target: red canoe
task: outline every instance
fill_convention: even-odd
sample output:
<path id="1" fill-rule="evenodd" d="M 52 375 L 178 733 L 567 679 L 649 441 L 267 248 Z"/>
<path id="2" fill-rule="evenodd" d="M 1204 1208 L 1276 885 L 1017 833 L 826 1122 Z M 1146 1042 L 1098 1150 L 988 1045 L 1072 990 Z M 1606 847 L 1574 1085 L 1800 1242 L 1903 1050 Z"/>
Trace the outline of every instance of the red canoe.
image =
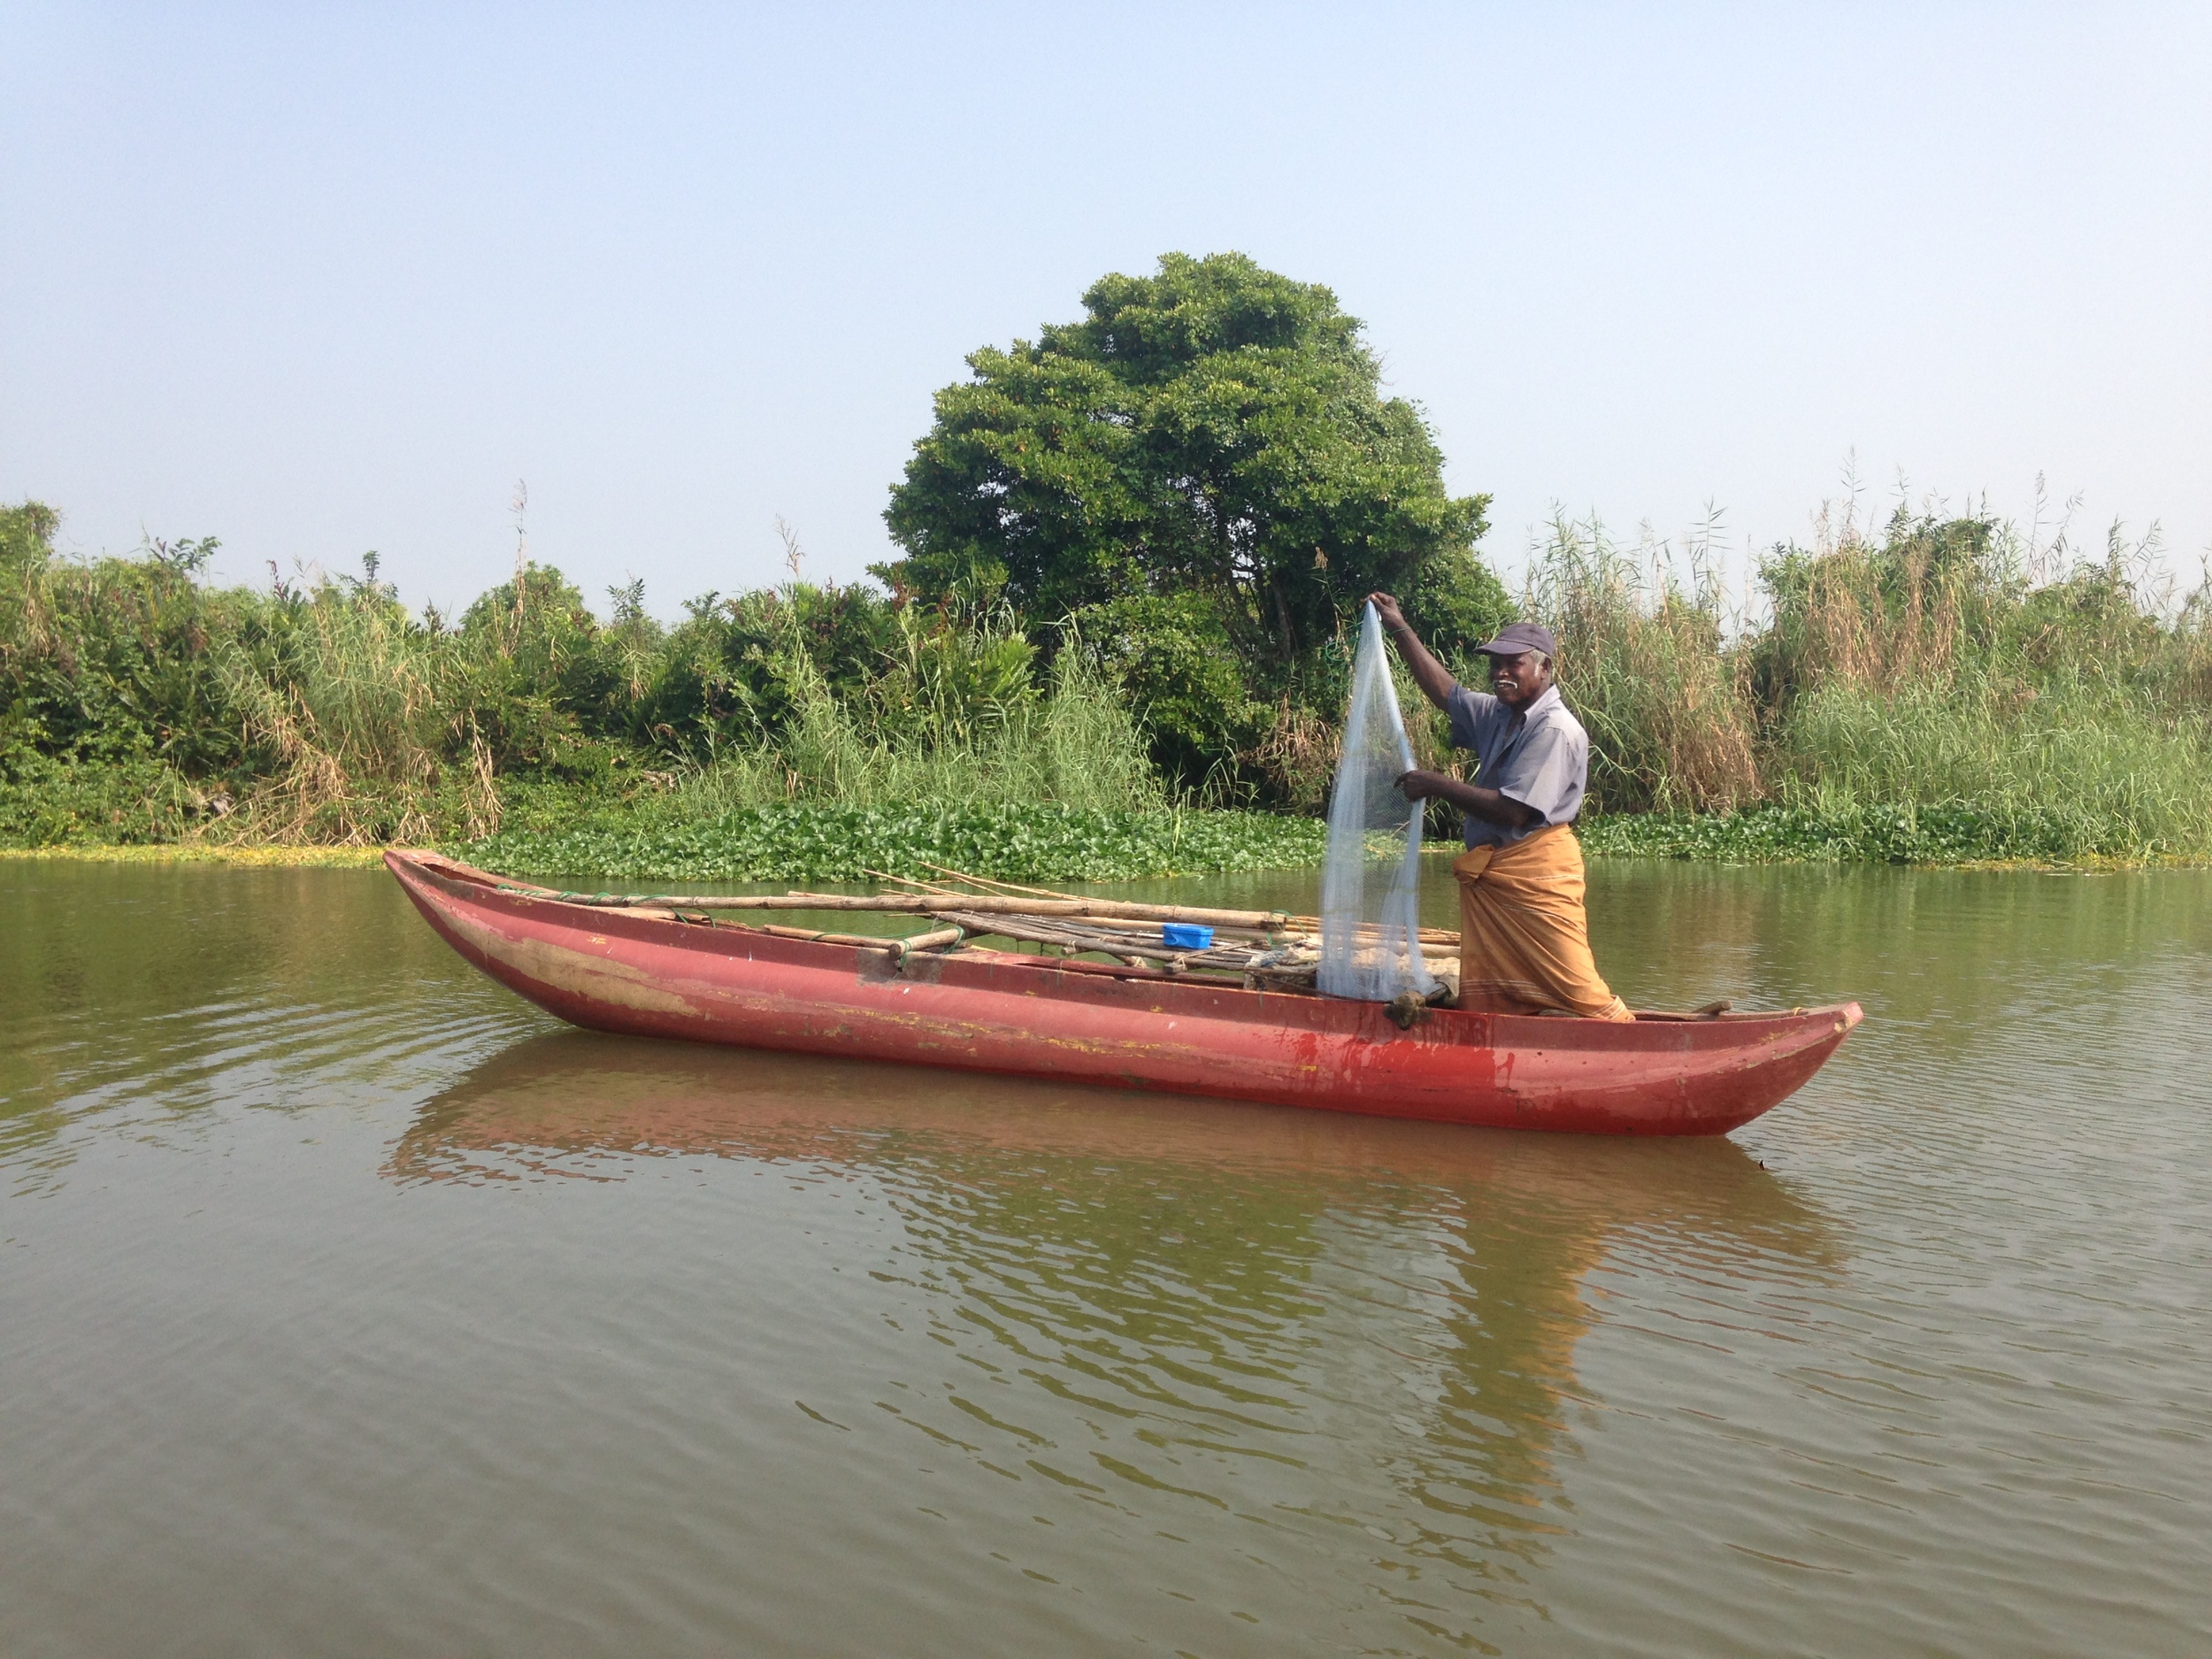
<path id="1" fill-rule="evenodd" d="M 1156 972 L 1010 953 L 939 955 L 781 937 L 726 921 L 716 925 L 581 905 L 516 890 L 500 877 L 428 853 L 389 851 L 385 861 L 434 928 L 471 964 L 555 1015 L 587 1028 L 1476 1125 L 1617 1134 L 1723 1134 L 1770 1109 L 1805 1084 L 1863 1016 L 1857 1004 L 1706 1018 L 1640 1013 L 1634 1024 L 1440 1010 L 1402 1031 L 1380 1005 L 1168 977 Z"/>

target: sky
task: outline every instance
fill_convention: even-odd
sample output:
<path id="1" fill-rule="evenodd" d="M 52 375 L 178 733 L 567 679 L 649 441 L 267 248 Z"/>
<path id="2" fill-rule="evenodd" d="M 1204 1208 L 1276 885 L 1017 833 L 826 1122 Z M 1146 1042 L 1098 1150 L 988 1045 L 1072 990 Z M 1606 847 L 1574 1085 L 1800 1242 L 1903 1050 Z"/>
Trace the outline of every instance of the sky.
<path id="1" fill-rule="evenodd" d="M 1160 253 L 1240 250 L 1298 280 L 1327 283 L 1365 325 L 1391 388 L 1427 411 L 1455 490 L 1494 496 L 1484 551 L 1510 574 L 1555 510 L 1678 539 L 1712 511 L 1740 580 L 1747 550 L 1813 536 L 1813 514 L 1855 479 L 1861 511 L 1979 502 L 2024 522 L 2078 495 L 2076 544 L 2159 523 L 2177 576 L 2195 580 L 2212 522 L 2212 6 L 1399 6 L 647 7 L 22 5 L 0 4 L 0 503 L 37 497 L 62 511 L 65 549 L 127 553 L 145 537 L 219 536 L 219 578 L 267 582 L 270 565 L 352 572 L 371 548 L 407 599 L 454 609 L 513 568 L 518 480 L 530 556 L 564 569 L 603 611 L 607 586 L 641 577 L 652 611 L 785 578 L 784 520 L 811 580 L 852 580 L 892 553 L 879 515 L 941 387 L 965 376 L 965 354 L 1072 318 L 1100 274 L 1149 272 Z"/>

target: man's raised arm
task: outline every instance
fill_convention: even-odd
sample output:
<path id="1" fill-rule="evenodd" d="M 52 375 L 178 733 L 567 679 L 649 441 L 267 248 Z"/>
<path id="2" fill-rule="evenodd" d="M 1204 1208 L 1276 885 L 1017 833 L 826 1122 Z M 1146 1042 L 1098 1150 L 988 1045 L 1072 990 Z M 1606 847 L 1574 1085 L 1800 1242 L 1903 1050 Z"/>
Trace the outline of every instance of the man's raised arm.
<path id="1" fill-rule="evenodd" d="M 1453 675 L 1425 646 L 1405 620 L 1397 600 L 1388 593 L 1376 592 L 1368 595 L 1369 602 L 1376 604 L 1381 626 L 1393 640 L 1409 667 L 1424 695 L 1439 709 L 1448 708 L 1449 696 L 1456 683 Z"/>

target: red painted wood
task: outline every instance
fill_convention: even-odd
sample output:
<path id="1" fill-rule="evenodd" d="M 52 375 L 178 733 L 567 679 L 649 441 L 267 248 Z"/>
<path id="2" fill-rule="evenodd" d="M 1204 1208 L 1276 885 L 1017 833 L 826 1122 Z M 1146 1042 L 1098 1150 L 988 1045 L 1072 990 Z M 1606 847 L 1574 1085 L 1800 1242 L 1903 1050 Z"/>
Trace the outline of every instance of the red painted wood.
<path id="1" fill-rule="evenodd" d="M 707 927 L 499 891 L 499 878 L 433 855 L 393 851 L 385 861 L 435 931 L 487 974 L 565 1020 L 595 1029 L 1479 1125 L 1600 1133 L 1684 1135 L 1724 1133 L 1769 1110 L 1804 1084 L 1863 1017 L 1857 1004 L 1694 1020 L 1642 1016 L 1635 1024 L 1442 1010 L 1402 1033 L 1378 1005 L 1109 971 L 1038 956 L 910 956 L 902 969 L 887 949 L 777 938 L 735 926 Z"/>

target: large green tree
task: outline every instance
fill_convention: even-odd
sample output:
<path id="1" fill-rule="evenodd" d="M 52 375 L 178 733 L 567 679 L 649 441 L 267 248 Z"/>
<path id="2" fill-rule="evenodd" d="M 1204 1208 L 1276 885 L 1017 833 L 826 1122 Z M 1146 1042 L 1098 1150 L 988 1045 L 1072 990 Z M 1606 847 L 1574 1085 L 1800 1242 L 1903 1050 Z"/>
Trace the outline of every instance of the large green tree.
<path id="1" fill-rule="evenodd" d="M 1473 555 L 1488 497 L 1450 495 L 1442 482 L 1440 453 L 1418 408 L 1382 393 L 1378 362 L 1329 288 L 1294 281 L 1233 252 L 1199 258 L 1169 253 L 1151 277 L 1104 276 L 1084 295 L 1084 319 L 967 358 L 972 378 L 937 393 L 934 419 L 894 490 L 886 521 L 905 557 L 875 572 L 895 588 L 928 599 L 1001 593 L 1039 624 L 1094 608 L 1181 595 L 1204 602 L 1256 687 L 1290 686 L 1365 592 L 1382 586 L 1408 595 L 1413 615 L 1455 647 L 1510 610 L 1494 579 Z"/>

